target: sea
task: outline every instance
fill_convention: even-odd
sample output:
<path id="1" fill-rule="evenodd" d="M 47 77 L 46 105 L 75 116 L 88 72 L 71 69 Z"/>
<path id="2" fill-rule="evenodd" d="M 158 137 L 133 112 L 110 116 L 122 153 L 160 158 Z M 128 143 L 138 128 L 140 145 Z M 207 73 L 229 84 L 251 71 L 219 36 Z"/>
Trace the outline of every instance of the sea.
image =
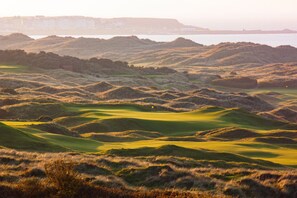
<path id="1" fill-rule="evenodd" d="M 154 41 L 163 42 L 169 42 L 181 37 L 192 40 L 197 43 L 205 45 L 209 45 L 218 44 L 224 42 L 250 42 L 267 45 L 275 47 L 283 45 L 289 45 L 297 47 L 297 34 L 292 33 L 290 34 L 214 34 L 192 35 L 133 35 L 143 39 L 149 39 Z M 132 36 L 130 35 L 57 35 L 65 37 L 69 36 L 77 38 L 79 37 L 94 38 L 109 39 L 116 36 Z M 37 39 L 46 37 L 49 35 L 31 35 L 30 37 Z"/>

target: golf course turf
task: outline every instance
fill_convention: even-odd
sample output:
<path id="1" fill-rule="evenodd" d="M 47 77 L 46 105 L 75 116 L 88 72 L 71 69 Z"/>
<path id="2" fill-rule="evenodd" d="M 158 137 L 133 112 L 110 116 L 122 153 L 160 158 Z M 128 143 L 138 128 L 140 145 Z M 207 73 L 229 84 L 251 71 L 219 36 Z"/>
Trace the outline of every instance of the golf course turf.
<path id="1" fill-rule="evenodd" d="M 138 105 L 124 104 L 103 104 L 93 105 L 67 104 L 63 107 L 73 114 L 73 116 L 59 117 L 54 119 L 53 123 L 65 127 L 71 131 L 79 133 L 81 137 L 75 137 L 54 132 L 48 131 L 43 131 L 35 126 L 44 125 L 44 122 L 40 122 L 32 121 L 28 122 L 22 121 L 2 121 L 1 128 L 1 146 L 9 148 L 29 150 L 30 151 L 61 151 L 94 152 L 103 153 L 113 149 L 137 149 L 146 147 L 155 148 L 163 147 L 167 145 L 175 145 L 179 148 L 198 150 L 197 152 L 202 149 L 233 154 L 251 159 L 261 159 L 285 165 L 297 166 L 297 160 L 296 147 L 283 144 L 270 144 L 266 142 L 258 142 L 256 138 L 237 139 L 232 137 L 231 129 L 243 129 L 240 131 L 249 130 L 255 136 L 264 136 L 267 134 L 272 134 L 278 130 L 284 130 L 295 134 L 296 125 L 266 119 L 239 109 L 228 109 L 216 107 L 204 107 L 195 111 L 187 112 L 179 112 L 159 111 Z M 210 135 L 201 136 L 203 141 L 194 141 L 198 136 L 209 130 L 215 130 L 220 129 L 220 135 Z M 175 137 L 177 141 L 172 141 L 169 137 Z M 182 137 L 190 139 L 177 139 Z M 97 133 L 99 138 L 95 138 Z M 167 136 L 170 140 L 165 140 Z M 103 137 L 106 139 L 99 139 Z"/>

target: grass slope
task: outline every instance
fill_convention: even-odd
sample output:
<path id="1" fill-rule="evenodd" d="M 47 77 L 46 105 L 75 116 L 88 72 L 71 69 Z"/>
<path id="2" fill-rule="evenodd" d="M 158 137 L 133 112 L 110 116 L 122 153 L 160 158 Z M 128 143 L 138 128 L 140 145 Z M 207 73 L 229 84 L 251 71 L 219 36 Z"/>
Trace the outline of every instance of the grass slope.
<path id="1" fill-rule="evenodd" d="M 102 145 L 100 142 L 86 138 L 73 137 L 65 135 L 58 134 L 54 134 L 49 132 L 45 132 L 37 129 L 29 128 L 22 128 L 24 131 L 36 137 L 44 139 L 51 144 L 60 146 L 67 150 L 71 151 L 82 152 L 97 152 L 99 151 L 98 147 Z"/>
<path id="2" fill-rule="evenodd" d="M 39 138 L 35 136 L 28 134 L 22 131 L 6 125 L 0 122 L 0 145 L 4 147 L 18 149 L 24 150 L 41 151 L 65 151 L 67 150 L 57 145 L 54 145 L 48 142 L 44 139 Z"/>
<path id="3" fill-rule="evenodd" d="M 271 162 L 260 160 L 255 160 L 245 157 L 242 156 L 229 153 L 216 152 L 204 150 L 191 149 L 177 146 L 175 145 L 166 145 L 156 148 L 146 147 L 135 149 L 112 149 L 106 152 L 107 154 L 111 154 L 120 156 L 124 156 L 128 157 L 129 156 L 133 157 L 138 156 L 170 156 L 183 157 L 190 158 L 198 160 L 220 160 L 230 162 L 243 162 L 255 164 L 272 167 L 280 167 L 282 166 Z"/>
<path id="4" fill-rule="evenodd" d="M 256 115 L 237 109 L 228 109 L 216 107 L 206 107 L 190 112 L 157 111 L 154 109 L 137 105 L 116 104 L 108 105 L 101 104 L 85 105 L 68 104 L 63 106 L 72 116 L 56 118 L 54 122 L 80 133 L 82 137 L 73 137 L 61 134 L 54 134 L 54 132 L 34 128 L 29 124 L 39 124 L 34 122 L 4 122 L 9 126 L 17 128 L 25 134 L 38 140 L 42 140 L 48 144 L 55 145 L 67 150 L 82 152 L 91 152 L 106 151 L 112 149 L 138 149 L 142 147 L 159 147 L 167 145 L 176 145 L 176 146 L 199 150 L 204 149 L 211 150 L 215 152 L 223 152 L 241 155 L 250 158 L 267 160 L 286 165 L 297 165 L 296 147 L 271 143 L 262 141 L 258 142 L 250 136 L 251 139 L 243 141 L 237 138 L 230 139 L 229 137 L 243 132 L 240 130 L 226 134 L 231 141 L 219 141 L 212 139 L 204 139 L 208 141 L 199 141 L 194 138 L 190 140 L 185 140 L 181 139 L 177 141 L 165 139 L 169 137 L 183 138 L 181 137 L 193 137 L 199 131 L 224 128 L 229 127 L 253 131 L 260 136 L 271 133 L 273 131 L 282 131 L 291 132 L 288 129 L 296 127 L 296 125 L 265 119 Z M 158 133 L 158 137 L 146 138 L 141 137 L 137 134 L 128 134 L 122 132 L 131 130 L 144 131 L 148 133 Z M 11 144 L 9 148 L 17 148 L 17 145 Z M 33 148 L 37 151 L 41 150 L 37 147 Z"/>
<path id="5" fill-rule="evenodd" d="M 157 131 L 162 133 L 165 135 L 186 135 L 193 134 L 197 131 L 219 128 L 232 126 L 242 128 L 262 130 L 271 129 L 286 129 L 297 128 L 297 125 L 293 125 L 285 123 L 266 119 L 250 113 L 237 109 L 228 109 L 213 107 L 207 107 L 191 112 L 180 112 L 156 111 L 145 109 L 136 105 L 121 105 L 73 105 L 65 108 L 80 115 L 73 117 L 73 129 L 81 133 L 96 132 L 115 132 L 127 130 L 134 130 Z M 78 116 L 83 120 L 88 119 L 92 121 L 81 124 L 77 124 Z M 71 117 L 67 117 L 67 121 L 63 120 L 58 121 L 61 125 L 65 121 L 69 127 L 71 124 Z"/>

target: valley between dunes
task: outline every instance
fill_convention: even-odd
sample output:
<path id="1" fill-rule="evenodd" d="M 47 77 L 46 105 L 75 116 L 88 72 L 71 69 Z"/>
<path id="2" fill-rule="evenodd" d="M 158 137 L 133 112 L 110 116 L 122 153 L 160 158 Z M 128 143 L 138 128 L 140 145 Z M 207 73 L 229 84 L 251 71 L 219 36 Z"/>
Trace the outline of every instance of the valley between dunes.
<path id="1" fill-rule="evenodd" d="M 0 36 L 0 142 L 0 193 L 6 193 L 5 197 L 18 197 L 23 194 L 27 197 L 41 197 L 58 194 L 60 188 L 48 183 L 53 175 L 66 167 L 80 187 L 75 189 L 75 193 L 95 193 L 106 193 L 114 197 L 184 197 L 296 197 L 297 139 L 297 92 L 296 75 L 297 49 L 289 46 L 272 47 L 249 43 L 226 43 L 210 46 L 204 46 L 182 38 L 172 42 L 162 43 L 130 37 L 118 37 L 107 40 L 50 36 L 46 38 L 35 40 L 20 34 Z"/>

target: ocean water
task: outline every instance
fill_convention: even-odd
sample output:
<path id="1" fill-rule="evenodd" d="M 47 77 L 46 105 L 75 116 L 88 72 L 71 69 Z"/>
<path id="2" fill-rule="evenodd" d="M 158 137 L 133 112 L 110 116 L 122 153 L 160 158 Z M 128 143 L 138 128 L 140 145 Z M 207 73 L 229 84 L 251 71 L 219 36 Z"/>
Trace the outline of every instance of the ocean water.
<path id="1" fill-rule="evenodd" d="M 187 38 L 193 41 L 204 45 L 208 45 L 217 44 L 223 42 L 250 42 L 268 45 L 274 47 L 282 45 L 289 45 L 297 47 L 297 34 L 218 34 L 214 35 L 134 35 L 143 39 L 148 39 L 161 42 L 167 42 L 172 41 L 179 37 Z M 58 35 L 61 36 L 69 36 L 78 38 L 79 37 L 94 38 L 109 39 L 116 36 L 132 36 L 130 35 Z M 30 37 L 37 39 L 42 38 L 48 35 L 33 35 Z"/>

